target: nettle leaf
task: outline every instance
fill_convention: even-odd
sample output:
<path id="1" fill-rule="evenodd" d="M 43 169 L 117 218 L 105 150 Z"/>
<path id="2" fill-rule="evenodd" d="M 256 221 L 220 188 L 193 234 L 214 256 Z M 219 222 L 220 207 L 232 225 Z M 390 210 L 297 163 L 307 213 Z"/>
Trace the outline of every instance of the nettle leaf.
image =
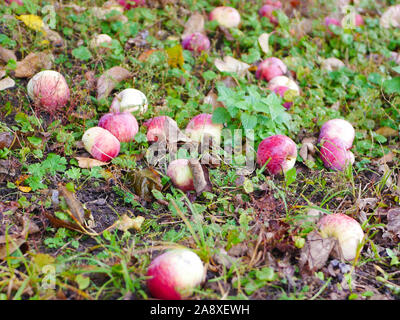
<path id="1" fill-rule="evenodd" d="M 221 124 L 229 122 L 231 119 L 231 117 L 228 111 L 223 107 L 217 107 L 214 111 L 212 117 L 212 122 L 215 123 L 221 123 Z"/>
<path id="2" fill-rule="evenodd" d="M 92 55 L 87 47 L 81 46 L 72 50 L 72 55 L 76 58 L 80 60 L 86 61 L 93 57 L 92 56 Z"/>
<path id="3" fill-rule="evenodd" d="M 255 115 L 251 115 L 246 113 L 242 113 L 241 116 L 241 121 L 244 129 L 254 129 L 257 124 L 257 118 Z"/>
<path id="4" fill-rule="evenodd" d="M 281 103 L 281 99 L 274 93 L 270 93 L 267 98 L 263 99 L 267 105 L 269 109 L 269 113 L 271 117 L 271 120 L 274 120 L 278 118 L 283 114 L 287 114 L 285 110 L 286 110 Z"/>
<path id="5" fill-rule="evenodd" d="M 56 175 L 57 171 L 64 172 L 66 169 L 67 161 L 65 158 L 53 153 L 50 153 L 45 161 L 43 161 L 42 165 L 46 168 L 51 175 Z"/>
<path id="6" fill-rule="evenodd" d="M 385 80 L 383 83 L 383 87 L 384 89 L 387 94 L 400 93 L 400 77 L 396 77 L 394 78 L 389 80 Z"/>

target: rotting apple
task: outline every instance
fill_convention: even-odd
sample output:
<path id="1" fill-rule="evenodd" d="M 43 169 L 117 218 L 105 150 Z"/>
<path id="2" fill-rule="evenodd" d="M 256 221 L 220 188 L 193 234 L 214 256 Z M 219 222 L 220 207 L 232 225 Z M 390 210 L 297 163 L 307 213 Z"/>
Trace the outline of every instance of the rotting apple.
<path id="1" fill-rule="evenodd" d="M 260 79 L 264 79 L 267 81 L 269 81 L 278 76 L 282 76 L 288 72 L 287 68 L 283 61 L 278 58 L 274 57 L 271 57 L 266 59 L 259 64 L 257 68 L 256 74 L 256 78 Z"/>
<path id="2" fill-rule="evenodd" d="M 215 7 L 210 13 L 209 16 L 209 20 L 216 20 L 220 26 L 227 28 L 235 28 L 239 26 L 240 24 L 241 18 L 239 13 L 235 8 L 226 6 Z"/>
<path id="3" fill-rule="evenodd" d="M 200 258 L 192 251 L 188 249 L 173 249 L 162 254 L 156 258 L 151 262 L 146 275 L 150 277 L 147 281 L 147 286 L 152 296 L 159 299 L 168 300 L 180 300 L 188 297 L 193 294 L 193 290 L 203 282 L 205 273 L 203 264 Z"/>
<path id="4" fill-rule="evenodd" d="M 320 150 L 320 157 L 324 164 L 326 168 L 335 170 L 339 171 L 343 171 L 347 166 L 354 163 L 355 159 L 353 153 L 347 149 L 343 141 L 337 138 L 329 139 L 323 138 L 320 142 L 321 145 Z"/>
<path id="5" fill-rule="evenodd" d="M 112 133 L 105 129 L 100 127 L 92 127 L 85 132 L 82 138 L 82 141 L 86 150 L 96 159 L 105 162 L 109 161 L 114 158 L 119 154 L 120 148 L 120 142 Z"/>
<path id="6" fill-rule="evenodd" d="M 174 186 L 180 189 L 185 192 L 191 191 L 195 190 L 194 185 L 193 179 L 193 175 L 191 169 L 189 165 L 189 160 L 185 159 L 177 159 L 170 162 L 170 163 L 167 169 L 167 175 L 171 180 Z"/>
<path id="7" fill-rule="evenodd" d="M 109 131 L 121 142 L 127 142 L 134 141 L 134 138 L 137 133 L 139 129 L 138 123 L 135 117 L 131 113 L 127 112 L 121 113 L 109 113 L 105 114 L 101 117 L 99 121 L 98 126 L 103 128 Z"/>
<path id="8" fill-rule="evenodd" d="M 294 167 L 296 161 L 297 155 L 297 147 L 294 141 L 288 137 L 284 135 L 273 135 L 263 140 L 258 147 L 257 154 L 257 162 L 261 167 L 268 161 L 266 168 L 270 174 L 275 175 L 289 170 Z"/>
<path id="9" fill-rule="evenodd" d="M 342 256 L 344 260 L 349 261 L 353 261 L 357 255 L 357 251 L 364 238 L 364 233 L 359 223 L 354 219 L 344 214 L 338 213 L 340 214 L 329 214 L 321 218 L 318 224 L 319 229 L 320 233 L 323 238 L 332 237 L 336 238 L 338 240 L 339 248 L 338 249 L 342 252 L 335 252 L 336 257 L 340 257 Z"/>
<path id="10" fill-rule="evenodd" d="M 204 34 L 200 32 L 197 32 L 190 34 L 183 39 L 182 43 L 182 47 L 186 50 L 187 50 L 198 53 L 208 50 L 210 47 L 210 42 L 207 36 Z"/>
<path id="11" fill-rule="evenodd" d="M 131 88 L 127 88 L 117 94 L 113 100 L 110 107 L 110 112 L 130 112 L 134 113 L 143 114 L 147 111 L 148 107 L 148 102 L 147 98 L 144 93 L 139 90 Z"/>
<path id="12" fill-rule="evenodd" d="M 268 89 L 272 91 L 273 91 L 278 87 L 282 86 L 287 87 L 291 90 L 295 91 L 296 95 L 300 95 L 300 89 L 296 82 L 286 76 L 277 76 L 270 80 L 268 84 Z"/>
<path id="13" fill-rule="evenodd" d="M 350 149 L 353 143 L 355 136 L 355 131 L 351 123 L 343 119 L 331 119 L 323 124 L 320 130 L 320 132 L 318 141 L 319 143 L 322 139 L 326 139 L 330 140 L 335 139 L 340 139 L 344 145 L 346 149 Z"/>
<path id="14" fill-rule="evenodd" d="M 203 113 L 196 116 L 191 119 L 188 124 L 186 128 L 185 133 L 191 140 L 199 143 L 203 143 L 204 137 L 208 136 L 212 138 L 212 142 L 214 146 L 219 146 L 221 142 L 221 137 L 223 126 L 222 124 L 212 123 L 212 114 Z"/>
<path id="15" fill-rule="evenodd" d="M 48 112 L 52 112 L 56 111 L 66 105 L 70 97 L 70 91 L 67 83 L 63 75 L 56 71 L 50 70 L 46 70 L 38 73 L 33 76 L 28 83 L 27 88 L 28 94 L 31 99 L 40 106 Z"/>

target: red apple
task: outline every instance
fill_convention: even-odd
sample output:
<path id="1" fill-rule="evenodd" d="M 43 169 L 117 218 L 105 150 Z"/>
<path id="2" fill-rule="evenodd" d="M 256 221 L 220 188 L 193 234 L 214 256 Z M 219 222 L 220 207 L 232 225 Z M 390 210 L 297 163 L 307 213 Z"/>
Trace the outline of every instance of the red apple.
<path id="1" fill-rule="evenodd" d="M 99 121 L 98 126 L 103 128 L 109 131 L 121 142 L 127 142 L 134 141 L 134 138 L 137 133 L 139 129 L 137 120 L 131 113 L 125 112 L 123 113 L 108 113 L 102 116 Z"/>
<path id="2" fill-rule="evenodd" d="M 16 3 L 19 5 L 23 5 L 23 1 L 21 0 L 5 0 L 5 1 L 7 4 Z"/>
<path id="3" fill-rule="evenodd" d="M 152 261 L 147 272 L 147 276 L 150 277 L 147 281 L 147 286 L 152 296 L 159 299 L 168 300 L 180 300 L 188 297 L 193 293 L 193 289 L 200 285 L 204 278 L 204 267 L 200 258 L 193 252 L 187 249 L 174 249 L 159 256 Z"/>
<path id="4" fill-rule="evenodd" d="M 350 149 L 353 143 L 355 136 L 355 131 L 351 123 L 345 120 L 341 119 L 332 119 L 323 124 L 321 128 L 319 137 L 318 142 L 319 142 L 323 139 L 333 140 L 334 139 L 340 139 L 344 145 L 345 149 Z"/>
<path id="5" fill-rule="evenodd" d="M 59 72 L 50 70 L 46 70 L 38 73 L 33 76 L 28 83 L 27 88 L 28 94 L 31 99 L 40 106 L 47 111 L 53 112 L 65 106 L 69 99 L 70 95 L 70 91 L 67 83 L 64 77 Z"/>
<path id="6" fill-rule="evenodd" d="M 278 76 L 281 76 L 287 73 L 287 68 L 285 64 L 279 59 L 274 57 L 270 57 L 261 62 L 258 67 L 256 73 L 256 78 L 260 79 L 264 79 L 267 81 L 269 81 Z"/>
<path id="7" fill-rule="evenodd" d="M 123 6 L 126 10 L 140 6 L 145 5 L 146 1 L 147 0 L 118 0 L 118 4 Z"/>
<path id="8" fill-rule="evenodd" d="M 115 96 L 110 107 L 110 112 L 131 112 L 140 114 L 144 114 L 148 108 L 148 103 L 147 98 L 140 90 L 129 88 L 122 91 Z"/>
<path id="9" fill-rule="evenodd" d="M 320 157 L 324 164 L 326 168 L 335 170 L 342 171 L 349 165 L 354 163 L 354 155 L 351 151 L 347 150 L 347 149 L 343 142 L 339 138 L 329 139 L 323 138 L 320 143 L 321 143 L 320 153 Z"/>
<path id="10" fill-rule="evenodd" d="M 239 26 L 240 24 L 240 20 L 241 20 L 239 12 L 234 8 L 225 6 L 221 6 L 215 8 L 211 11 L 209 16 L 209 20 L 216 20 L 220 26 L 227 28 L 235 28 Z"/>
<path id="11" fill-rule="evenodd" d="M 343 258 L 347 261 L 351 261 L 355 259 L 359 245 L 363 242 L 364 233 L 359 223 L 354 219 L 344 214 L 330 214 L 321 218 L 318 224 L 320 231 L 321 236 L 325 238 L 329 237 L 333 237 L 338 240 L 339 248 L 342 254 Z M 340 257 L 342 255 L 338 252 L 336 252 L 336 256 Z"/>
<path id="12" fill-rule="evenodd" d="M 210 42 L 208 38 L 205 34 L 199 32 L 195 32 L 185 37 L 182 42 L 182 47 L 187 50 L 199 53 L 202 51 L 207 51 L 210 47 Z"/>
<path id="13" fill-rule="evenodd" d="M 212 139 L 214 145 L 219 146 L 221 142 L 221 136 L 223 125 L 221 124 L 217 124 L 212 122 L 212 115 L 204 113 L 196 116 L 191 119 L 188 124 L 185 131 L 186 135 L 192 140 L 201 144 L 205 135 L 210 136 Z"/>
<path id="14" fill-rule="evenodd" d="M 361 26 L 365 24 L 363 17 L 359 14 L 356 14 L 355 17 L 355 22 L 356 26 Z"/>
<path id="15" fill-rule="evenodd" d="M 288 87 L 284 86 L 277 86 L 273 91 L 278 95 L 283 98 L 284 98 L 285 93 L 287 90 L 291 90 Z M 283 105 L 286 109 L 290 109 L 290 108 L 293 104 L 293 102 L 284 102 Z"/>
<path id="16" fill-rule="evenodd" d="M 300 95 L 300 89 L 296 82 L 289 78 L 285 76 L 277 76 L 270 80 L 268 84 L 268 89 L 272 91 L 274 91 L 276 88 L 281 86 L 288 87 L 289 89 L 294 91 L 296 95 Z"/>
<path id="17" fill-rule="evenodd" d="M 335 34 L 330 30 L 329 26 L 331 25 L 335 25 L 341 27 L 342 27 L 341 23 L 338 19 L 329 17 L 326 17 L 324 21 L 324 23 L 327 28 L 327 30 L 328 34 L 333 35 Z"/>
<path id="18" fill-rule="evenodd" d="M 169 134 L 169 130 L 174 128 L 178 128 L 176 121 L 171 118 L 167 116 L 159 116 L 150 119 L 146 121 L 143 125 L 147 128 L 147 138 L 148 142 L 153 142 L 158 141 L 160 137 L 161 138 L 166 140 L 168 138 Z"/>
<path id="19" fill-rule="evenodd" d="M 170 177 L 174 186 L 180 189 L 185 192 L 191 191 L 195 190 L 193 182 L 193 175 L 189 165 L 189 160 L 185 159 L 178 159 L 171 162 L 168 167 L 167 172 L 167 176 Z"/>
<path id="20" fill-rule="evenodd" d="M 293 140 L 288 137 L 284 135 L 275 135 L 267 138 L 262 141 L 259 146 L 257 152 L 257 162 L 261 167 L 269 160 L 265 168 L 270 172 L 268 173 L 275 175 L 280 173 L 285 172 L 294 167 L 296 161 L 297 155 L 297 147 Z"/>
<path id="21" fill-rule="evenodd" d="M 277 25 L 278 23 L 278 18 L 272 13 L 276 10 L 279 10 L 280 7 L 268 4 L 266 4 L 262 6 L 259 11 L 259 15 L 262 17 L 266 17 L 272 24 Z"/>
<path id="22" fill-rule="evenodd" d="M 107 130 L 100 127 L 92 127 L 85 132 L 82 138 L 82 141 L 86 150 L 96 159 L 105 162 L 109 161 L 118 155 L 120 150 L 120 143 L 118 139 L 111 133 Z"/>

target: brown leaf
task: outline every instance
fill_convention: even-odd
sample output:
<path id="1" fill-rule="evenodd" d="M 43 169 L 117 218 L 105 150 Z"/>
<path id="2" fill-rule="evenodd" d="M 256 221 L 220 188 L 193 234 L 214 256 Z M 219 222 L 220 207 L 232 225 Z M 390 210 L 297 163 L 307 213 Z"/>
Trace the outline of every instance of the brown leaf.
<path id="1" fill-rule="evenodd" d="M 388 211 L 387 216 L 388 221 L 387 226 L 387 230 L 393 233 L 399 237 L 400 239 L 400 208 L 393 208 Z"/>
<path id="2" fill-rule="evenodd" d="M 104 72 L 102 76 L 98 79 L 97 84 L 97 99 L 100 100 L 107 97 L 119 82 L 126 80 L 132 77 L 131 72 L 121 67 L 117 66 L 111 68 Z"/>
<path id="3" fill-rule="evenodd" d="M 391 6 L 387 8 L 385 12 L 381 15 L 380 20 L 380 25 L 385 28 L 396 27 L 400 27 L 400 4 L 392 6 Z"/>
<path id="4" fill-rule="evenodd" d="M 270 50 L 269 47 L 269 38 L 271 34 L 266 33 L 262 33 L 258 38 L 258 42 L 261 48 L 264 53 L 268 54 Z"/>
<path id="5" fill-rule="evenodd" d="M 324 238 L 316 231 L 311 231 L 307 236 L 306 243 L 301 250 L 299 264 L 300 269 L 301 273 L 312 274 L 323 267 L 328 259 L 336 243 L 336 240 L 332 238 Z"/>
<path id="6" fill-rule="evenodd" d="M 399 131 L 389 127 L 382 127 L 377 130 L 376 129 L 376 133 L 383 136 L 388 138 L 389 137 L 395 137 L 399 135 Z"/>
<path id="7" fill-rule="evenodd" d="M 299 23 L 295 24 L 291 30 L 291 33 L 299 38 L 301 38 L 305 36 L 310 33 L 311 33 L 312 29 L 312 20 L 308 19 L 302 19 Z"/>
<path id="8" fill-rule="evenodd" d="M 218 95 L 212 90 L 210 90 L 208 94 L 205 97 L 203 101 L 204 104 L 210 104 L 214 110 L 219 107 L 225 107 L 223 103 L 222 102 L 217 100 L 218 99 Z"/>
<path id="9" fill-rule="evenodd" d="M 82 205 L 78 199 L 76 198 L 75 194 L 68 190 L 66 188 L 62 183 L 58 183 L 58 190 L 61 196 L 63 196 L 74 218 L 82 225 L 84 225 L 85 221 L 85 211 Z"/>
<path id="10" fill-rule="evenodd" d="M 6 49 L 1 46 L 0 47 L 0 60 L 6 63 L 11 59 L 17 61 L 17 58 L 15 54 L 12 50 Z"/>
<path id="11" fill-rule="evenodd" d="M 15 81 L 9 77 L 8 77 L 1 80 L 0 81 L 0 91 L 12 88 L 15 86 Z"/>
<path id="12" fill-rule="evenodd" d="M 127 174 L 128 186 L 133 189 L 136 195 L 143 199 L 150 202 L 153 198 L 152 191 L 153 189 L 161 191 L 162 187 L 160 175 L 159 176 L 158 172 L 151 168 L 148 168 L 140 170 L 132 171 Z"/>
<path id="13" fill-rule="evenodd" d="M 392 162 L 395 157 L 395 154 L 392 152 L 390 152 L 386 154 L 385 155 L 378 159 L 378 163 L 383 164 L 390 162 Z"/>
<path id="14" fill-rule="evenodd" d="M 141 230 L 141 226 L 143 223 L 145 219 L 144 217 L 140 216 L 134 218 L 130 218 L 127 214 L 124 214 L 121 218 L 114 223 L 111 227 L 107 228 L 108 231 L 116 228 L 117 229 L 124 232 L 130 229 L 135 229 L 133 230 L 139 231 Z"/>
<path id="15" fill-rule="evenodd" d="M 204 32 L 204 23 L 205 21 L 203 15 L 198 12 L 194 12 L 185 24 L 184 29 L 184 31 L 182 35 L 182 39 L 189 35 L 193 33 L 200 32 L 200 33 Z"/>
<path id="16" fill-rule="evenodd" d="M 12 146 L 15 140 L 15 136 L 10 132 L 0 132 L 0 149 L 6 148 L 10 149 Z"/>
<path id="17" fill-rule="evenodd" d="M 204 191 L 211 191 L 211 183 L 209 183 L 208 174 L 206 167 L 201 165 L 198 159 L 189 159 L 189 166 L 192 172 L 193 178 L 193 182 L 195 189 L 196 193 L 199 194 L 203 192 Z"/>
<path id="18" fill-rule="evenodd" d="M 240 76 L 244 75 L 247 70 L 249 69 L 250 65 L 247 64 L 234 58 L 229 56 L 224 56 L 223 60 L 219 59 L 215 59 L 214 63 L 217 69 L 222 72 L 232 72 L 236 73 Z"/>
<path id="19" fill-rule="evenodd" d="M 6 235 L 0 236 L 0 259 L 3 260 L 6 258 L 23 245 L 26 241 L 24 238 L 18 235 Z"/>
<path id="20" fill-rule="evenodd" d="M 22 61 L 17 62 L 17 66 L 15 70 L 15 77 L 20 78 L 30 78 L 42 69 L 52 69 L 53 64 L 54 60 L 54 55 L 44 52 L 37 52 L 39 53 L 32 52 L 25 57 Z"/>
<path id="21" fill-rule="evenodd" d="M 76 160 L 78 160 L 78 166 L 81 168 L 86 168 L 84 169 L 92 168 L 98 166 L 103 166 L 109 164 L 92 158 L 82 157 L 75 157 Z"/>

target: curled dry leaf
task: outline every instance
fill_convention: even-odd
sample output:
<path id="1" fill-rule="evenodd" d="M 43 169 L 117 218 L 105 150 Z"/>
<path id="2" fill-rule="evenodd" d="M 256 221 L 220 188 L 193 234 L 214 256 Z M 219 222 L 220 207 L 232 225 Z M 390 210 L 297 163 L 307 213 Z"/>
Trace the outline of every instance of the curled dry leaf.
<path id="1" fill-rule="evenodd" d="M 14 252 L 19 248 L 26 242 L 25 238 L 20 235 L 16 235 L 13 234 L 9 235 L 1 235 L 0 238 L 0 259 L 3 260 L 13 253 Z"/>
<path id="2" fill-rule="evenodd" d="M 142 225 L 145 220 L 145 218 L 141 216 L 135 217 L 136 218 L 131 218 L 126 214 L 124 214 L 120 219 L 116 221 L 113 225 L 106 229 L 106 230 L 111 231 L 109 230 L 117 229 L 124 232 L 130 229 L 133 229 L 137 231 L 140 231 Z"/>
<path id="3" fill-rule="evenodd" d="M 269 53 L 269 38 L 271 34 L 265 33 L 264 33 L 260 35 L 258 39 L 258 42 L 263 52 L 267 54 Z"/>
<path id="4" fill-rule="evenodd" d="M 376 133 L 383 136 L 387 138 L 390 137 L 395 137 L 399 135 L 399 131 L 389 127 L 382 127 L 377 130 L 376 129 Z"/>
<path id="5" fill-rule="evenodd" d="M 345 66 L 345 64 L 340 60 L 334 57 L 332 57 L 322 61 L 321 65 L 321 69 L 325 70 L 330 72 L 341 68 Z"/>
<path id="6" fill-rule="evenodd" d="M 107 165 L 108 163 L 100 161 L 96 159 L 84 157 L 75 157 L 75 158 L 78 162 L 78 166 L 81 168 L 86 168 L 84 169 L 92 168 L 94 167 Z"/>
<path id="7" fill-rule="evenodd" d="M 64 40 L 61 35 L 57 32 L 51 29 L 50 28 L 47 24 L 44 24 L 43 30 L 46 41 L 47 40 L 51 43 L 53 47 L 59 49 L 64 47 Z"/>
<path id="8" fill-rule="evenodd" d="M 385 155 L 378 159 L 378 163 L 381 164 L 385 164 L 393 161 L 395 157 L 395 154 L 392 152 L 390 152 L 386 154 Z"/>
<path id="9" fill-rule="evenodd" d="M 66 188 L 61 182 L 58 186 L 58 190 L 60 195 L 64 198 L 75 220 L 79 222 L 82 226 L 85 222 L 85 211 L 82 205 L 75 195 L 75 194 L 68 190 Z"/>
<path id="10" fill-rule="evenodd" d="M 304 161 L 310 161 L 315 162 L 314 156 L 316 151 L 315 146 L 316 140 L 317 142 L 316 138 L 312 137 L 306 137 L 308 138 L 304 138 L 302 142 L 302 145 L 299 151 L 299 155 L 301 156 Z"/>
<path id="11" fill-rule="evenodd" d="M 190 159 L 189 162 L 189 166 L 192 172 L 193 178 L 193 182 L 195 189 L 196 193 L 199 194 L 203 192 L 204 191 L 211 191 L 211 184 L 209 180 L 207 168 L 206 167 L 201 165 L 198 159 Z"/>
<path id="12" fill-rule="evenodd" d="M 217 69 L 221 72 L 231 72 L 236 73 L 240 76 L 243 76 L 250 67 L 251 66 L 230 56 L 226 56 L 222 59 L 224 60 L 219 59 L 215 59 L 214 63 Z"/>
<path id="13" fill-rule="evenodd" d="M 15 86 L 15 81 L 9 77 L 8 77 L 1 80 L 0 81 L 0 91 L 12 88 Z"/>
<path id="14" fill-rule="evenodd" d="M 97 99 L 100 100 L 107 97 L 119 82 L 126 80 L 132 77 L 131 72 L 121 67 L 117 66 L 109 69 L 103 73 L 100 77 L 97 82 Z"/>
<path id="15" fill-rule="evenodd" d="M 328 259 L 334 247 L 335 247 L 336 241 L 334 238 L 324 238 L 316 231 L 311 231 L 307 236 L 306 242 L 304 246 L 301 250 L 299 264 L 300 269 L 302 274 L 312 274 L 323 267 Z"/>
<path id="16" fill-rule="evenodd" d="M 25 57 L 22 61 L 17 62 L 17 66 L 15 70 L 15 77 L 20 78 L 29 78 L 33 76 L 42 69 L 46 69 L 47 70 L 52 69 L 53 64 L 54 60 L 54 56 L 51 53 L 41 52 L 36 53 L 32 52 Z"/>
<path id="17" fill-rule="evenodd" d="M 205 97 L 203 101 L 204 104 L 210 104 L 214 110 L 219 107 L 225 107 L 223 103 L 222 102 L 217 100 L 218 99 L 218 95 L 212 90 L 210 90 L 208 94 Z"/>
<path id="18" fill-rule="evenodd" d="M 194 12 L 185 24 L 184 27 L 184 31 L 182 35 L 182 39 L 191 34 L 194 33 L 198 32 L 203 33 L 204 31 L 204 19 L 203 15 L 198 12 Z"/>
<path id="19" fill-rule="evenodd" d="M 132 171 L 127 174 L 127 183 L 128 187 L 132 188 L 136 195 L 143 199 L 147 201 L 151 201 L 153 197 L 152 192 L 153 189 L 161 191 L 162 185 L 160 176 L 157 171 L 151 168 L 147 168 L 143 170 L 138 170 Z"/>
<path id="20" fill-rule="evenodd" d="M 7 49 L 1 46 L 0 47 L 0 60 L 6 63 L 10 60 L 12 59 L 16 61 L 17 61 L 17 58 L 15 54 L 12 50 Z"/>
<path id="21" fill-rule="evenodd" d="M 380 25 L 384 28 L 396 27 L 400 27 L 400 4 L 389 7 L 384 13 L 383 13 L 380 19 Z"/>

